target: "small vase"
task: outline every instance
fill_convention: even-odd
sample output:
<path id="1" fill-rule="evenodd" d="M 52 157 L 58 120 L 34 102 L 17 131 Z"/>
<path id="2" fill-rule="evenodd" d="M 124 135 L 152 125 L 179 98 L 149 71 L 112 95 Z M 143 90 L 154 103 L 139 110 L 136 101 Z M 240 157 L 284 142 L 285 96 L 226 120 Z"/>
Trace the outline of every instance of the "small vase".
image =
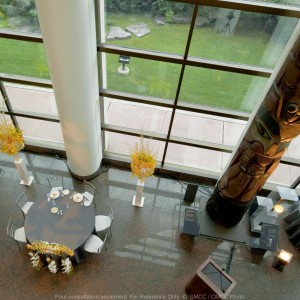
<path id="1" fill-rule="evenodd" d="M 143 190 L 144 186 L 144 182 L 140 180 L 138 180 L 137 183 L 136 195 L 133 198 L 132 205 L 140 207 L 143 207 L 144 203 Z"/>
<path id="2" fill-rule="evenodd" d="M 15 160 L 15 164 L 19 174 L 21 178 L 20 184 L 27 185 L 25 186 L 30 186 L 34 178 L 34 177 L 29 175 L 27 168 L 22 158 L 18 158 Z"/>

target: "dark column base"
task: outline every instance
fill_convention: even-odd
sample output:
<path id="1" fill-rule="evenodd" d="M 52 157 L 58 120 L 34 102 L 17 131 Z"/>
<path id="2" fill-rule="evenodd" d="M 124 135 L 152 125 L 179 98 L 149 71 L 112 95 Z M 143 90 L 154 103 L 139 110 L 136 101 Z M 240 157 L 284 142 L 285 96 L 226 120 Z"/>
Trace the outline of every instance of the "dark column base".
<path id="1" fill-rule="evenodd" d="M 211 219 L 216 222 L 226 227 L 230 227 L 234 226 L 239 223 L 251 205 L 253 200 L 246 203 L 243 203 L 238 200 L 227 198 L 222 196 L 218 190 L 216 189 L 208 201 L 206 205 L 206 210 Z"/>
<path id="2" fill-rule="evenodd" d="M 100 172 L 102 163 L 102 161 L 98 169 L 95 173 L 85 176 L 81 176 L 76 174 L 71 171 L 68 164 L 67 165 L 69 172 L 73 178 L 74 178 L 81 181 L 86 180 L 91 180 L 96 177 L 97 177 Z"/>

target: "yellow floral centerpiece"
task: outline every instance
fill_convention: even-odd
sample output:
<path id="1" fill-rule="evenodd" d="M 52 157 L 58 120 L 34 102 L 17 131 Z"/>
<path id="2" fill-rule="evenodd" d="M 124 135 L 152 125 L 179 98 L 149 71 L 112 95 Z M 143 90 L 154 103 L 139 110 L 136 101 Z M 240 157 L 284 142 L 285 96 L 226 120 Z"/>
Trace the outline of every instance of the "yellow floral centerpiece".
<path id="1" fill-rule="evenodd" d="M 156 159 L 157 153 L 152 151 L 149 145 L 149 143 L 144 140 L 143 136 L 140 136 L 140 141 L 135 144 L 130 150 L 130 155 L 132 160 L 131 167 L 132 175 L 138 178 L 136 194 L 133 198 L 132 205 L 142 207 L 144 203 L 143 190 L 145 180 L 150 176 L 153 176 L 156 165 Z"/>
<path id="2" fill-rule="evenodd" d="M 0 152 L 7 154 L 11 156 L 14 156 L 15 160 L 15 164 L 18 172 L 21 178 L 21 182 L 19 183 L 25 185 L 30 186 L 34 178 L 34 177 L 29 175 L 27 168 L 23 159 L 19 157 L 19 151 L 23 148 L 24 144 L 24 138 L 21 130 L 17 127 L 10 121 L 8 119 L 5 115 L 4 110 L 2 110 L 3 105 L 1 105 L 0 118 Z"/>
<path id="3" fill-rule="evenodd" d="M 75 254 L 73 250 L 64 245 L 59 244 L 55 243 L 51 243 L 44 241 L 35 241 L 31 244 L 27 244 L 27 248 L 29 249 L 29 253 L 33 268 L 38 272 L 43 264 L 39 254 L 43 254 L 46 255 L 46 260 L 48 264 L 48 268 L 51 273 L 57 273 L 59 269 L 58 261 L 50 256 L 50 253 L 61 257 L 61 265 L 63 273 L 67 274 L 68 276 L 72 274 L 74 270 L 70 258 Z"/>
<path id="4" fill-rule="evenodd" d="M 50 254 L 50 253 L 58 256 L 62 256 L 63 257 L 68 256 L 72 257 L 74 255 L 74 251 L 66 246 L 64 245 L 59 244 L 55 243 L 50 243 L 43 241 L 35 241 L 30 244 L 27 244 L 27 248 L 30 250 L 36 251 L 38 253 L 46 254 Z"/>
<path id="5" fill-rule="evenodd" d="M 145 137 L 141 136 L 140 141 L 135 144 L 130 150 L 130 155 L 132 160 L 131 165 L 132 175 L 138 177 L 138 179 L 144 182 L 148 177 L 153 175 L 156 165 L 156 159 L 157 153 L 152 151 L 149 146 L 149 142 L 145 142 L 144 138 Z"/>
<path id="6" fill-rule="evenodd" d="M 0 152 L 7 154 L 11 156 L 14 156 L 16 160 L 18 159 L 18 155 L 19 151 L 23 148 L 24 143 L 24 139 L 21 130 L 15 127 L 12 123 L 8 122 L 8 121 L 3 111 L 1 111 L 0 116 Z"/>

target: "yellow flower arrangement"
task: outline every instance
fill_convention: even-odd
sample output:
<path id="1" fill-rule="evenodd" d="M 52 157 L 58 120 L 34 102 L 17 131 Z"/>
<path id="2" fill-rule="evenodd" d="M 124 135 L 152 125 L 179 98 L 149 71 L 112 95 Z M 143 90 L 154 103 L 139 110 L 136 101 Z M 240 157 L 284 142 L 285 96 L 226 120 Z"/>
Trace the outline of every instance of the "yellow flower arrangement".
<path id="1" fill-rule="evenodd" d="M 66 246 L 55 243 L 50 243 L 43 241 L 34 241 L 36 242 L 32 242 L 32 244 L 27 244 L 27 248 L 30 250 L 36 251 L 36 252 L 45 254 L 49 253 L 60 256 L 68 256 L 72 257 L 74 255 L 74 251 Z"/>
<path id="2" fill-rule="evenodd" d="M 22 131 L 14 126 L 13 124 L 8 122 L 3 111 L 1 111 L 0 116 L 0 152 L 5 153 L 18 159 L 18 153 L 23 147 L 24 139 L 22 133 Z"/>
<path id="3" fill-rule="evenodd" d="M 156 165 L 156 159 L 157 153 L 154 152 L 150 149 L 149 142 L 145 142 L 143 136 L 141 136 L 140 141 L 133 146 L 130 150 L 130 155 L 132 160 L 131 167 L 132 172 L 133 176 L 139 177 L 137 178 L 143 182 L 148 178 L 148 177 L 153 175 Z"/>

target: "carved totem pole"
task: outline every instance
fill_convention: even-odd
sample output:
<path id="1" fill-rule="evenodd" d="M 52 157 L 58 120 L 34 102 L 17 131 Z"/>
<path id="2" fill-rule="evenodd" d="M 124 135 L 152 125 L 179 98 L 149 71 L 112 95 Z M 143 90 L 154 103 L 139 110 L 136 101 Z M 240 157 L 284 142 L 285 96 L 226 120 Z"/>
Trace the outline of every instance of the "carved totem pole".
<path id="1" fill-rule="evenodd" d="M 228 227 L 234 226 L 241 220 L 257 194 L 279 163 L 281 158 L 291 141 L 300 134 L 300 41 L 298 40 L 291 51 L 289 56 L 285 61 L 253 120 L 229 165 L 219 181 L 213 193 L 207 203 L 206 208 L 208 214 L 214 221 Z"/>

